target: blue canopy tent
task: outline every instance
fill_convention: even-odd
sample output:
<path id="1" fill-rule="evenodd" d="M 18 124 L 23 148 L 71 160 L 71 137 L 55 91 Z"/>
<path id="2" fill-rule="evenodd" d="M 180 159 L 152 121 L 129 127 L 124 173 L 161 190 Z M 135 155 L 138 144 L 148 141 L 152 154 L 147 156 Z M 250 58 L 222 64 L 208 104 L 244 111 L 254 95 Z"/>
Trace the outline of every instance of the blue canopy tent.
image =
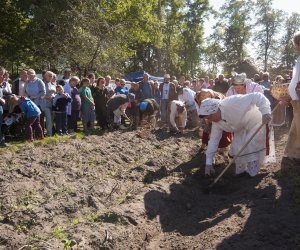
<path id="1" fill-rule="evenodd" d="M 143 80 L 143 75 L 148 72 L 142 71 L 138 71 L 136 72 L 132 72 L 128 74 L 125 78 L 125 80 L 129 81 L 138 82 Z M 149 74 L 150 78 L 150 80 L 161 82 L 163 82 L 163 79 L 165 78 L 161 77 L 153 76 Z"/>

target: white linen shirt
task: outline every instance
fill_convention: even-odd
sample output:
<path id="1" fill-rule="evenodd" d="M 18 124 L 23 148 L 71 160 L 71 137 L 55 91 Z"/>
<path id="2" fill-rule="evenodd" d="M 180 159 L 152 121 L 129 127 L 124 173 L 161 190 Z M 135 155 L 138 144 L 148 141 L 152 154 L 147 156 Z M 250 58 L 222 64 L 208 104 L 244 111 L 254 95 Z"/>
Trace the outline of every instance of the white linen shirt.
<path id="1" fill-rule="evenodd" d="M 289 85 L 289 94 L 292 100 L 299 100 L 299 98 L 297 94 L 295 89 L 297 85 L 297 84 L 300 80 L 300 55 L 297 59 L 296 63 L 293 70 L 293 75 L 291 81 Z"/>
<path id="2" fill-rule="evenodd" d="M 186 105 L 187 111 L 196 109 L 195 100 L 195 98 L 196 92 L 189 88 L 183 88 L 183 93 L 184 94 L 178 95 L 178 100 L 179 100 L 185 103 Z"/>

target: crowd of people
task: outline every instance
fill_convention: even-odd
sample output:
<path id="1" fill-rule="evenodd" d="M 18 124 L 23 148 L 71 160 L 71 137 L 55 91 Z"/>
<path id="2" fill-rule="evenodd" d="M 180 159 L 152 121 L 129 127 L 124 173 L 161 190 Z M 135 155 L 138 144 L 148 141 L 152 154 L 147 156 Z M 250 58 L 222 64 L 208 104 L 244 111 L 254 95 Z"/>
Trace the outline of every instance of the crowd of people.
<path id="1" fill-rule="evenodd" d="M 207 147 L 207 174 L 213 173 L 213 156 L 218 147 L 226 147 L 231 144 L 231 152 L 233 156 L 242 143 L 261 122 L 266 123 L 270 121 L 271 110 L 278 101 L 274 99 L 270 93 L 270 88 L 272 84 L 280 84 L 291 81 L 291 75 L 277 76 L 272 83 L 268 71 L 257 74 L 248 79 L 245 73 L 234 75 L 227 80 L 222 73 L 215 79 L 211 79 L 207 76 L 203 78 L 190 80 L 182 76 L 177 81 L 176 77 L 165 74 L 162 82 L 152 81 L 146 72 L 143 76 L 143 80 L 139 82 L 127 82 L 123 79 L 115 79 L 112 86 L 110 76 L 96 78 L 95 74 L 91 73 L 82 79 L 72 75 L 71 69 L 65 69 L 61 80 L 57 81 L 55 73 L 48 71 L 43 72 L 42 79 L 38 78 L 34 70 L 30 69 L 21 71 L 18 79 L 12 82 L 9 79 L 9 72 L 4 68 L 0 66 L 0 125 L 4 117 L 11 112 L 16 112 L 16 108 L 26 116 L 25 132 L 27 141 L 31 141 L 48 136 L 70 134 L 78 131 L 77 123 L 81 119 L 84 132 L 88 134 L 95 130 L 96 120 L 100 129 L 105 130 L 109 128 L 120 129 L 127 129 L 129 120 L 131 128 L 135 129 L 144 124 L 149 124 L 155 129 L 157 120 L 162 127 L 174 133 L 182 133 L 184 129 L 202 126 L 204 130 L 202 141 L 202 147 Z M 258 173 L 266 148 L 262 140 L 267 132 L 267 128 L 258 135 L 257 139 L 245 150 L 246 154 L 237 159 L 237 173 L 244 172 L 254 175 Z M 6 146 L 5 137 L 0 131 L 0 146 Z M 300 46 L 296 37 L 294 43 L 295 47 Z M 296 105 L 292 94 L 292 106 Z M 297 127 L 293 122 L 292 126 Z M 292 143 L 290 138 L 288 143 Z M 293 76 L 292 83 L 295 81 Z"/>

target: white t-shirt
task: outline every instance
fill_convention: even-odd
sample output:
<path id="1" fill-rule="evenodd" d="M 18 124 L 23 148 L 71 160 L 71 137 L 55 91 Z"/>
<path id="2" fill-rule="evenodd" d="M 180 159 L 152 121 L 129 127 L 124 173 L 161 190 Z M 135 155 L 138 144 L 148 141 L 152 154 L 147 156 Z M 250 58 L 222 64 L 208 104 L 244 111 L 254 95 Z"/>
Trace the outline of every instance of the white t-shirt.
<path id="1" fill-rule="evenodd" d="M 188 110 L 192 110 L 196 109 L 195 100 L 195 91 L 194 91 L 189 88 L 183 88 L 183 94 L 179 95 L 178 96 L 178 100 L 179 100 L 185 103 Z"/>
<path id="2" fill-rule="evenodd" d="M 18 91 L 19 95 L 20 96 L 25 96 L 25 86 L 26 82 L 21 80 L 20 78 L 19 83 L 19 93 Z"/>
<path id="3" fill-rule="evenodd" d="M 164 82 L 163 87 L 162 99 L 169 99 L 169 92 L 170 84 L 169 83 L 165 83 Z"/>

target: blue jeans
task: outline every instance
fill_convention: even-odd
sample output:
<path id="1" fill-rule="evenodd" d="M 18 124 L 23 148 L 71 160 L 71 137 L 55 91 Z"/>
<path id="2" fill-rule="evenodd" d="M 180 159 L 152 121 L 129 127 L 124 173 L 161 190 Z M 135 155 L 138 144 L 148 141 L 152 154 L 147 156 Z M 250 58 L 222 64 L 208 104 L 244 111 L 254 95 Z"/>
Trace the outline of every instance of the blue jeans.
<path id="1" fill-rule="evenodd" d="M 2 132 L 2 128 L 3 116 L 3 108 L 1 104 L 0 107 L 0 143 L 4 142 L 4 137 Z"/>
<path id="2" fill-rule="evenodd" d="M 52 107 L 47 107 L 44 109 L 44 113 L 46 118 L 46 124 L 47 134 L 48 136 L 52 136 L 53 134 L 52 128 L 53 126 L 53 114 Z"/>

